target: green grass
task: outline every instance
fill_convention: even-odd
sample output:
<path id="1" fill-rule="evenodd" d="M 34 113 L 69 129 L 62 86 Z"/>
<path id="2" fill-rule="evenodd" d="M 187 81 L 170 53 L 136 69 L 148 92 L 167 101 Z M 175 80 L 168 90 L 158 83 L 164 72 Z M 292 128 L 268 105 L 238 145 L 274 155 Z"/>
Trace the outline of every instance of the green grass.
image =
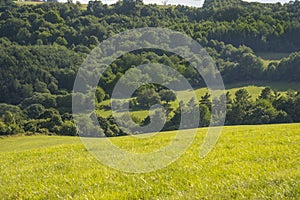
<path id="1" fill-rule="evenodd" d="M 264 67 L 266 69 L 267 69 L 269 64 L 272 62 L 279 62 L 282 58 L 290 56 L 289 55 L 289 53 L 282 53 L 266 52 L 258 52 L 255 54 L 263 59 Z"/>
<path id="2" fill-rule="evenodd" d="M 16 136 L 12 137 L 4 137 L 0 138 L 0 144 L 1 144 L 0 148 L 0 152 L 9 152 L 13 151 L 16 152 L 35 149 L 44 148 L 46 148 L 52 146 L 64 145 L 69 144 L 77 143 L 81 140 L 77 137 L 56 136 L 41 136 L 23 137 Z"/>
<path id="3" fill-rule="evenodd" d="M 233 98 L 235 93 L 235 92 L 242 88 L 246 89 L 249 93 L 251 95 L 252 99 L 257 99 L 261 92 L 265 87 L 265 86 L 249 84 L 248 82 L 248 84 L 234 85 L 229 85 L 226 87 L 226 91 L 230 92 Z M 198 99 L 200 100 L 202 96 L 204 96 L 207 91 L 208 93 L 208 89 L 206 88 L 199 88 L 194 91 Z M 186 99 L 187 100 L 191 99 L 193 95 L 192 93 L 193 91 L 186 92 L 184 91 L 181 93 L 183 93 Z"/>
<path id="4" fill-rule="evenodd" d="M 143 174 L 128 174 L 110 168 L 101 164 L 86 151 L 78 138 L 70 137 L 39 136 L 0 138 L 0 199 L 7 199 L 233 199 L 300 199 L 300 124 L 288 124 L 286 125 L 236 126 L 224 128 L 219 141 L 212 152 L 203 159 L 198 157 L 200 148 L 207 129 L 199 129 L 194 142 L 181 158 L 167 167 L 154 172 Z M 140 139 L 129 137 L 112 138 L 112 141 L 121 148 L 137 151 L 147 151 L 157 149 L 168 143 L 173 136 L 175 132 L 166 132 L 147 139 Z"/>
<path id="5" fill-rule="evenodd" d="M 257 81 L 248 81 L 250 82 L 246 82 L 237 84 L 229 84 L 225 85 L 226 91 L 230 92 L 233 98 L 236 91 L 243 88 L 247 90 L 251 96 L 253 100 L 257 99 L 261 93 L 262 90 L 267 87 L 271 87 L 272 89 L 277 91 L 282 94 L 284 94 L 290 89 L 295 90 L 299 90 L 300 86 L 300 83 L 291 83 L 277 82 Z M 195 93 L 198 99 L 199 99 L 209 90 L 206 88 L 200 88 L 195 90 Z M 183 91 L 184 95 L 189 100 L 192 96 L 192 91 L 188 92 Z"/>
<path id="6" fill-rule="evenodd" d="M 27 1 L 14 1 L 15 4 L 16 2 L 16 4 L 21 6 L 24 5 L 38 5 L 46 2 L 41 2 Z M 84 11 L 85 10 L 86 10 L 88 5 L 86 4 L 80 4 L 80 9 Z"/>
<path id="7" fill-rule="evenodd" d="M 263 88 L 267 87 L 271 87 L 273 89 L 278 91 L 279 92 L 285 92 L 290 89 L 297 90 L 299 89 L 300 85 L 300 83 L 292 82 L 278 82 L 260 81 L 247 81 L 249 82 L 245 82 L 236 84 L 228 84 L 226 85 L 226 89 L 228 90 L 236 88 L 244 88 L 250 86 L 263 87 Z M 252 92 L 250 91 L 249 91 L 250 93 Z"/>
<path id="8" fill-rule="evenodd" d="M 291 54 L 289 53 L 282 53 L 266 52 L 256 52 L 258 53 L 254 53 L 258 56 L 266 60 L 279 60 L 285 57 L 287 57 Z"/>
<path id="9" fill-rule="evenodd" d="M 44 3 L 45 2 L 40 2 L 26 1 L 21 1 L 23 2 L 17 1 L 15 1 L 13 2 L 19 5 L 36 5 Z"/>
<path id="10" fill-rule="evenodd" d="M 285 94 L 287 90 L 291 89 L 295 90 L 299 90 L 300 86 L 300 83 L 289 83 L 277 82 L 257 81 L 253 82 L 249 81 L 251 82 L 247 82 L 236 84 L 228 84 L 224 87 L 226 87 L 226 91 L 230 92 L 232 98 L 235 98 L 235 92 L 243 88 L 247 90 L 251 96 L 253 100 L 257 99 L 265 87 L 270 87 L 283 95 Z M 179 92 L 183 97 L 185 101 L 189 101 L 193 96 L 193 92 L 195 92 L 196 97 L 200 100 L 202 95 L 203 97 L 207 91 L 208 93 L 208 88 L 199 88 L 192 91 L 181 91 Z M 141 120 L 147 117 L 149 113 L 147 110 L 138 110 L 136 111 L 131 111 L 131 115 L 136 117 L 140 119 Z M 111 110 L 101 110 L 97 109 L 96 113 L 100 116 L 105 117 L 107 117 L 112 114 Z M 178 107 L 178 103 L 176 100 L 175 102 L 171 102 L 171 106 L 174 110 Z M 107 100 L 102 102 L 98 105 L 110 105 L 110 100 Z M 120 112 L 119 114 L 125 114 L 121 112 Z"/>

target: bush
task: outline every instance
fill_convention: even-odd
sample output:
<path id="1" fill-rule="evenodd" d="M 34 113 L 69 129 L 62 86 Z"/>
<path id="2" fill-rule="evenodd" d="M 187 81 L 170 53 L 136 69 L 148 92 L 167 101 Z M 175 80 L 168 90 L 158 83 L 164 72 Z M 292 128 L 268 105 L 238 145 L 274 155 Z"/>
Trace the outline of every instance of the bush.
<path id="1" fill-rule="evenodd" d="M 4 122 L 0 121 L 0 135 L 10 135 L 11 131 L 11 130 Z"/>
<path id="2" fill-rule="evenodd" d="M 75 125 L 72 121 L 66 121 L 60 126 L 59 133 L 61 135 L 74 136 L 78 135 L 77 127 Z"/>
<path id="3" fill-rule="evenodd" d="M 42 113 L 44 113 L 45 109 L 45 107 L 40 104 L 33 104 L 29 106 L 25 109 L 25 111 L 26 113 L 29 118 L 34 119 L 35 119 L 39 118 Z"/>

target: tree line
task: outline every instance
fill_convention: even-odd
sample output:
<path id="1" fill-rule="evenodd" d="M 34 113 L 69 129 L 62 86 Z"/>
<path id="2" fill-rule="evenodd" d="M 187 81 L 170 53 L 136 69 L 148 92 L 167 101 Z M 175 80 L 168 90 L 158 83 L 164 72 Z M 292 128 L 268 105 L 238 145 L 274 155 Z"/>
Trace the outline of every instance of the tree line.
<path id="1" fill-rule="evenodd" d="M 12 43 L 6 39 L 0 38 L 0 102 L 17 105 L 29 98 L 36 93 L 44 93 L 54 95 L 68 95 L 72 91 L 75 78 L 78 70 L 80 66 L 87 54 L 82 52 L 77 52 L 60 45 L 42 45 L 24 46 Z M 210 55 L 215 58 L 217 67 L 221 74 L 225 84 L 234 83 L 238 83 L 246 81 L 256 81 L 265 80 L 287 82 L 300 82 L 300 76 L 299 65 L 300 63 L 300 52 L 292 53 L 287 57 L 279 61 L 270 62 L 266 67 L 261 58 L 256 56 L 254 52 L 248 47 L 244 46 L 237 47 L 213 40 L 211 40 L 205 45 L 205 48 Z M 167 52 L 156 50 L 154 51 L 133 52 L 128 53 L 117 59 L 107 68 L 99 82 L 99 89 L 104 90 L 105 94 L 105 98 L 109 98 L 115 85 L 124 74 L 128 70 L 140 65 L 148 63 L 160 63 L 171 67 L 186 77 L 193 87 L 206 87 L 205 83 L 194 67 L 178 56 Z M 176 77 L 169 77 L 165 72 L 159 72 L 162 79 L 176 82 Z M 141 73 L 137 68 L 133 73 L 139 74 Z M 154 70 L 160 69 L 148 69 L 149 73 Z"/>
<path id="2" fill-rule="evenodd" d="M 6 37 L 11 41 L 22 45 L 51 44 L 59 44 L 71 48 L 77 47 L 83 51 L 88 51 L 85 47 L 91 48 L 98 43 L 111 36 L 124 30 L 129 29 L 143 27 L 165 27 L 185 33 L 195 39 L 200 41 L 201 39 L 222 41 L 231 44 L 235 46 L 244 45 L 248 46 L 255 51 L 268 51 L 291 52 L 299 50 L 300 42 L 299 36 L 300 30 L 299 14 L 300 4 L 298 0 L 285 4 L 272 4 L 250 3 L 238 0 L 228 1 L 221 3 L 223 1 L 205 1 L 203 8 L 196 8 L 184 6 L 168 6 L 146 5 L 141 1 L 129 0 L 119 1 L 112 5 L 108 5 L 104 4 L 100 1 L 90 1 L 85 9 L 78 3 L 47 3 L 36 5 L 24 5 L 20 6 L 16 5 L 9 0 L 5 0 L 0 6 L 1 17 L 0 30 L 0 37 Z"/>
<path id="3" fill-rule="evenodd" d="M 196 104 L 198 104 L 200 116 L 199 127 L 205 127 L 219 123 L 211 121 L 212 110 L 212 106 L 217 106 L 222 99 L 226 99 L 226 105 L 227 109 L 225 125 L 239 125 L 243 124 L 252 125 L 261 124 L 284 123 L 300 122 L 300 92 L 290 90 L 284 94 L 280 94 L 268 87 L 264 88 L 259 97 L 254 100 L 250 95 L 246 89 L 241 89 L 235 92 L 233 99 L 228 91 L 225 96 L 223 95 L 216 99 L 211 99 L 209 92 L 202 96 L 199 101 L 193 98 L 185 105 L 179 102 L 180 107 L 172 108 L 170 103 L 176 100 L 176 96 L 169 90 L 163 89 L 158 92 L 152 87 L 147 87 L 147 89 L 139 91 L 142 93 L 136 97 L 138 98 L 131 99 L 130 106 L 132 111 L 138 107 L 143 109 L 150 108 L 151 105 L 160 104 L 165 108 L 166 114 L 160 109 L 156 109 L 155 112 L 142 119 L 133 118 L 134 122 L 141 126 L 151 123 L 151 115 L 153 120 L 166 121 L 163 130 L 177 130 L 181 120 L 181 116 L 182 112 L 192 112 Z M 48 134 L 71 135 L 78 135 L 77 127 L 74 123 L 71 115 L 68 111 L 61 115 L 59 110 L 55 109 L 55 105 L 66 103 L 67 100 L 71 102 L 71 98 L 62 96 L 58 97 L 51 102 L 49 97 L 42 97 L 42 95 L 35 95 L 30 102 L 28 101 L 20 106 L 16 106 L 7 104 L 0 104 L 0 135 L 9 135 L 18 133 L 37 134 L 35 133 Z M 136 125 L 130 123 L 127 115 L 121 116 L 121 120 L 118 125 L 115 120 L 111 115 L 105 118 L 92 112 L 89 117 L 97 119 L 102 129 L 95 129 L 95 125 L 89 123 L 86 119 L 82 119 L 81 123 L 93 133 L 86 136 L 119 136 L 131 134 L 136 134 L 139 132 L 133 132 L 130 128 Z M 122 124 L 131 130 L 121 129 Z M 119 103 L 120 109 L 122 109 L 122 103 Z"/>

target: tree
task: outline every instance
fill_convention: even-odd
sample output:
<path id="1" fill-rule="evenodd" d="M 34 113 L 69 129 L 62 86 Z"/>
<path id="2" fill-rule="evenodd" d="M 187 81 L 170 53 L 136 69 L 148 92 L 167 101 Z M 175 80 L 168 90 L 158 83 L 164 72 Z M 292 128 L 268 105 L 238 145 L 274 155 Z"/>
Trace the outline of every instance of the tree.
<path id="1" fill-rule="evenodd" d="M 2 118 L 3 122 L 8 125 L 15 124 L 15 120 L 14 116 L 10 111 L 7 111 L 3 114 Z"/>
<path id="2" fill-rule="evenodd" d="M 209 108 L 208 109 L 207 105 L 201 104 L 203 105 L 199 105 L 199 109 L 200 117 L 199 126 L 201 127 L 205 127 L 209 126 L 211 117 L 211 114 Z"/>
<path id="3" fill-rule="evenodd" d="M 55 42 L 56 43 L 63 46 L 67 46 L 68 43 L 66 39 L 62 37 L 58 37 Z"/>
<path id="4" fill-rule="evenodd" d="M 27 44 L 29 43 L 31 38 L 31 34 L 27 28 L 23 28 L 19 29 L 19 30 L 16 37 L 17 37 L 16 40 L 21 44 Z"/>
<path id="5" fill-rule="evenodd" d="M 59 132 L 60 135 L 75 136 L 77 135 L 77 129 L 75 125 L 72 121 L 66 121 L 62 123 L 60 127 Z"/>
<path id="6" fill-rule="evenodd" d="M 13 116 L 15 120 L 16 123 L 20 123 L 27 117 L 24 114 L 23 110 L 21 110 L 19 106 L 12 105 L 6 104 L 1 103 L 0 106 L 0 116 L 4 116 L 7 112 L 10 112 Z"/>
<path id="7" fill-rule="evenodd" d="M 23 109 L 24 109 L 29 106 L 33 104 L 40 104 L 44 106 L 46 108 L 55 108 L 57 106 L 56 97 L 53 95 L 46 93 L 34 93 L 34 95 L 32 97 L 24 99 L 20 105 Z"/>
<path id="8" fill-rule="evenodd" d="M 38 80 L 37 80 L 34 86 L 34 90 L 37 92 L 42 93 L 50 93 L 50 92 L 47 87 L 47 84 Z"/>
<path id="9" fill-rule="evenodd" d="M 8 126 L 3 122 L 0 120 L 0 135 L 7 135 L 11 134 L 11 130 L 9 126 Z"/>
<path id="10" fill-rule="evenodd" d="M 26 113 L 29 118 L 33 119 L 37 119 L 39 118 L 41 114 L 45 112 L 45 107 L 40 104 L 33 104 L 29 106 L 25 109 L 25 111 Z"/>
<path id="11" fill-rule="evenodd" d="M 100 1 L 89 1 L 87 8 L 87 11 L 92 14 L 98 17 L 102 17 L 104 15 L 105 9 L 105 8 L 102 2 Z"/>
<path id="12" fill-rule="evenodd" d="M 60 115 L 58 114 L 54 114 L 50 117 L 52 118 L 48 118 L 44 120 L 41 120 L 41 124 L 40 122 L 39 125 L 41 128 L 46 128 L 49 132 L 53 133 L 57 133 L 57 135 L 60 131 L 60 128 L 63 123 L 63 122 Z"/>
<path id="13" fill-rule="evenodd" d="M 210 109 L 211 109 L 211 103 L 212 105 L 211 100 L 211 96 L 207 91 L 204 96 L 202 96 L 200 100 L 200 104 L 205 105 Z"/>
<path id="14" fill-rule="evenodd" d="M 247 115 L 252 106 L 251 97 L 246 89 L 239 89 L 235 94 L 235 98 L 234 103 L 231 110 L 227 112 L 227 124 L 237 125 L 238 124 L 244 124 L 245 122 L 245 118 Z"/>
<path id="15" fill-rule="evenodd" d="M 125 5 L 130 4 L 143 4 L 143 0 L 123 0 L 123 4 L 127 4 Z"/>
<path id="16" fill-rule="evenodd" d="M 246 89 L 242 89 L 238 90 L 235 94 L 235 104 L 239 104 L 245 106 L 246 106 L 250 103 L 250 99 L 251 97 L 249 93 Z"/>
<path id="17" fill-rule="evenodd" d="M 160 104 L 161 102 L 161 100 L 159 94 L 152 88 L 146 87 L 146 88 L 141 90 L 138 94 L 137 98 L 137 102 L 138 102 L 140 106 L 145 107 L 150 107 L 152 105 L 156 104 Z"/>
<path id="18" fill-rule="evenodd" d="M 160 91 L 159 94 L 160 97 L 162 101 L 166 101 L 168 104 L 171 100 L 172 101 L 176 100 L 176 95 L 170 90 L 168 90 L 164 89 Z"/>
<path id="19" fill-rule="evenodd" d="M 263 99 L 259 99 L 255 104 L 248 112 L 247 115 L 244 120 L 246 124 L 266 124 L 271 123 L 276 121 L 276 118 L 278 114 L 277 111 L 269 101 Z"/>
<path id="20" fill-rule="evenodd" d="M 25 27 L 27 26 L 25 22 L 20 18 L 10 18 L 6 20 L 5 20 L 3 25 L 1 26 L 0 31 L 1 32 L 0 36 L 5 36 L 10 39 L 12 40 L 19 39 L 21 39 L 17 37 L 17 34 L 18 32 L 23 30 L 24 29 L 20 30 L 20 28 Z M 12 34 L 13 33 L 15 34 Z"/>
<path id="21" fill-rule="evenodd" d="M 122 6 L 120 10 L 121 13 L 125 14 L 129 14 L 133 13 L 138 16 L 140 15 L 140 7 L 138 6 L 143 5 L 143 0 L 123 0 Z"/>
<path id="22" fill-rule="evenodd" d="M 46 13 L 44 17 L 46 21 L 50 22 L 56 24 L 54 23 L 59 23 L 63 22 L 63 20 L 59 15 L 59 14 L 53 11 L 50 11 Z"/>
<path id="23" fill-rule="evenodd" d="M 53 108 L 48 108 L 50 109 L 45 109 L 45 110 L 39 117 L 39 118 L 44 119 L 49 119 L 56 115 L 60 115 L 59 114 L 58 110 L 57 110 Z"/>
<path id="24" fill-rule="evenodd" d="M 244 53 L 241 58 L 239 67 L 237 68 L 238 72 L 238 76 L 242 79 L 240 80 L 254 80 L 252 79 L 260 80 L 264 69 L 263 67 L 263 63 L 261 59 L 257 57 L 253 54 L 249 53 Z"/>
<path id="25" fill-rule="evenodd" d="M 3 115 L 1 120 L 0 118 L 0 135 L 8 135 L 22 133 L 25 131 L 16 123 L 14 115 L 9 111 L 6 111 Z"/>
<path id="26" fill-rule="evenodd" d="M 103 101 L 105 97 L 105 92 L 101 87 L 97 87 L 95 95 L 97 102 L 99 103 Z"/>
<path id="27" fill-rule="evenodd" d="M 259 99 L 263 99 L 268 100 L 272 102 L 274 99 L 275 98 L 273 90 L 269 87 L 267 87 L 263 89 L 259 97 Z"/>
<path id="28" fill-rule="evenodd" d="M 37 120 L 29 120 L 25 122 L 24 125 L 24 131 L 28 133 L 37 133 L 39 131 L 38 122 Z"/>

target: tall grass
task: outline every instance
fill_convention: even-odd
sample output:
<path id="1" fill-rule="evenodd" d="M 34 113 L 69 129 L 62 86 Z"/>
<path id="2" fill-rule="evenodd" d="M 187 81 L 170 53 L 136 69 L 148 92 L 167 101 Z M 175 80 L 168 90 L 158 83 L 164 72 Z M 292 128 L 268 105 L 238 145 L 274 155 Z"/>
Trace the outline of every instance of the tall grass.
<path id="1" fill-rule="evenodd" d="M 0 199 L 7 199 L 282 199 L 300 199 L 300 124 L 280 125 L 242 126 L 225 127 L 219 141 L 212 152 L 205 159 L 199 158 L 199 150 L 207 129 L 199 129 L 194 142 L 181 158 L 167 167 L 154 172 L 143 174 L 128 174 L 110 168 L 100 163 L 88 153 L 78 138 L 70 137 L 49 137 L 45 136 L 15 137 L 0 139 Z M 113 138 L 112 142 L 124 149 L 129 151 L 142 152 L 158 149 L 168 143 L 175 133 L 171 132 L 165 132 L 148 139 L 125 137 Z"/>

